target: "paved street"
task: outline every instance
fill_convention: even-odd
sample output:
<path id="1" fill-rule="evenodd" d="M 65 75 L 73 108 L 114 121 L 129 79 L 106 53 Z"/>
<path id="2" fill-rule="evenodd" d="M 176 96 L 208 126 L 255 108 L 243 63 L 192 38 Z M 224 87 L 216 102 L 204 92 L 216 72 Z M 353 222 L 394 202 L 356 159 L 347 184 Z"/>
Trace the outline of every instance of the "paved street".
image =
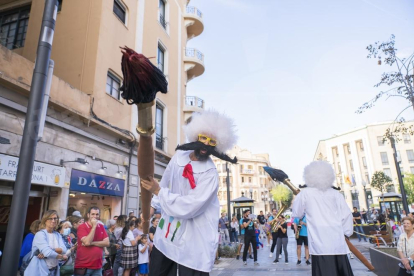
<path id="1" fill-rule="evenodd" d="M 284 264 L 284 255 L 278 264 L 273 264 L 274 256 L 273 258 L 269 258 L 270 247 L 259 248 L 258 253 L 258 258 L 259 266 L 253 266 L 253 260 L 248 259 L 247 266 L 244 266 L 242 260 L 231 259 L 227 258 L 220 258 L 219 263 L 214 266 L 213 271 L 209 274 L 212 276 L 252 276 L 277 275 L 306 276 L 311 275 L 311 266 L 307 266 L 302 259 L 302 265 L 296 265 L 297 260 L 296 251 L 296 241 L 292 230 L 289 229 L 289 239 L 288 248 L 289 264 Z M 365 276 L 376 275 L 373 273 L 368 271 L 366 268 L 358 259 L 355 258 L 350 260 L 353 271 L 355 276 Z M 354 240 L 352 241 L 359 250 L 369 259 L 369 243 L 362 241 Z M 302 258 L 304 257 L 304 251 L 302 247 Z M 267 245 L 267 241 L 263 244 Z"/>

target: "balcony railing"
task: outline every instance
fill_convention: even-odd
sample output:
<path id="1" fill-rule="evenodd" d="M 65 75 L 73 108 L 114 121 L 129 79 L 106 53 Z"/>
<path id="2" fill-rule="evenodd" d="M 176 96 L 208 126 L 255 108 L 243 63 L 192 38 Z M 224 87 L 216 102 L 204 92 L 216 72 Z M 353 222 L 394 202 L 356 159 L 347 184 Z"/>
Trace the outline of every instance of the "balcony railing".
<path id="1" fill-rule="evenodd" d="M 164 16 L 161 14 L 160 13 L 159 20 L 160 24 L 162 25 L 165 30 L 167 26 L 167 23 Z"/>
<path id="2" fill-rule="evenodd" d="M 244 170 L 240 173 L 245 174 L 253 174 L 256 172 L 252 169 L 242 169 Z"/>
<path id="3" fill-rule="evenodd" d="M 198 16 L 198 17 L 202 18 L 202 12 L 198 9 L 195 7 L 191 6 L 187 6 L 186 8 L 186 12 L 189 14 L 193 14 Z"/>
<path id="4" fill-rule="evenodd" d="M 191 106 L 193 106 L 201 108 L 205 109 L 204 108 L 204 101 L 201 99 L 197 97 L 191 96 L 186 96 L 186 105 Z"/>
<path id="5" fill-rule="evenodd" d="M 196 49 L 192 48 L 186 48 L 185 51 L 185 56 L 188 57 L 192 57 L 197 59 L 203 62 L 204 62 L 204 57 L 203 53 Z"/>

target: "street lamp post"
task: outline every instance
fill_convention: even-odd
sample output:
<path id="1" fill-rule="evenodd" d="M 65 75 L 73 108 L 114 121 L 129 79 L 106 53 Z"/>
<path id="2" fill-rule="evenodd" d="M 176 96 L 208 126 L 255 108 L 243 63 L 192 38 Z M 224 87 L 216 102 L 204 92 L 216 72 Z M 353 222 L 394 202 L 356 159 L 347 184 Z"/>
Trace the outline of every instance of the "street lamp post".
<path id="1" fill-rule="evenodd" d="M 392 136 L 390 139 L 390 140 L 393 151 L 394 162 L 396 167 L 398 178 L 399 185 L 401 193 L 402 199 L 403 207 L 407 215 L 408 213 L 409 215 L 409 211 L 406 193 L 404 188 L 402 176 L 401 171 L 399 164 L 398 158 L 397 157 L 397 153 L 395 144 L 395 140 Z"/>
<path id="2" fill-rule="evenodd" d="M 230 206 L 230 190 L 229 167 L 228 163 L 226 161 L 226 170 L 227 174 L 226 179 L 227 197 L 227 209 L 228 219 L 229 223 L 231 221 Z"/>
<path id="3" fill-rule="evenodd" d="M 42 123 L 41 119 L 42 115 L 42 107 L 47 85 L 47 79 L 50 61 L 56 17 L 58 6 L 58 0 L 45 0 L 44 9 L 41 25 L 36 58 L 30 90 L 30 95 L 27 107 L 26 119 L 25 121 L 19 156 L 19 161 L 11 204 L 4 249 L 4 254 L 1 265 L 0 275 L 15 275 L 18 266 L 18 262 L 21 244 L 24 231 L 24 227 L 27 211 L 34 163 L 39 134 L 39 127 Z"/>
<path id="4" fill-rule="evenodd" d="M 365 200 L 367 211 L 369 214 L 369 206 L 367 196 L 366 187 L 367 183 L 364 181 L 362 181 L 362 185 L 364 190 L 364 194 Z"/>
<path id="5" fill-rule="evenodd" d="M 266 204 L 269 198 L 268 197 L 267 192 L 266 190 L 264 195 L 263 193 L 261 197 L 263 202 L 264 202 L 265 212 L 266 214 L 267 210 L 267 204 Z"/>
<path id="6" fill-rule="evenodd" d="M 351 192 L 353 196 L 352 200 L 355 201 L 356 201 L 354 205 L 354 201 L 353 204 L 354 206 L 352 207 L 356 207 L 359 208 L 359 201 L 358 197 L 359 195 L 359 191 L 355 189 L 356 190 L 351 190 Z M 356 198 L 356 200 L 353 199 Z"/>

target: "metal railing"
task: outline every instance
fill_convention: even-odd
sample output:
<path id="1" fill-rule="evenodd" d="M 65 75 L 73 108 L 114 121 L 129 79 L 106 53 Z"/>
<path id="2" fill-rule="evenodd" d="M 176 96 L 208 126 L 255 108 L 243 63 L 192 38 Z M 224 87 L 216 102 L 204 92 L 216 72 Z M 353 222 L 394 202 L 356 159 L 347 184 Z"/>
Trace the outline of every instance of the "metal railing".
<path id="1" fill-rule="evenodd" d="M 201 108 L 205 109 L 204 108 L 204 101 L 201 99 L 197 97 L 191 96 L 186 96 L 185 101 L 186 99 L 186 105 L 191 106 L 195 106 Z"/>
<path id="2" fill-rule="evenodd" d="M 203 53 L 196 49 L 192 48 L 186 48 L 185 51 L 185 56 L 188 57 L 193 57 L 198 59 L 203 62 L 204 62 L 204 57 Z"/>
<path id="3" fill-rule="evenodd" d="M 165 30 L 167 26 L 167 23 L 165 17 L 161 14 L 160 13 L 159 20 L 160 24 L 164 27 Z"/>
<path id="4" fill-rule="evenodd" d="M 186 12 L 189 14 L 193 14 L 198 16 L 198 17 L 202 18 L 202 12 L 198 9 L 195 7 L 191 6 L 187 6 L 186 8 Z"/>

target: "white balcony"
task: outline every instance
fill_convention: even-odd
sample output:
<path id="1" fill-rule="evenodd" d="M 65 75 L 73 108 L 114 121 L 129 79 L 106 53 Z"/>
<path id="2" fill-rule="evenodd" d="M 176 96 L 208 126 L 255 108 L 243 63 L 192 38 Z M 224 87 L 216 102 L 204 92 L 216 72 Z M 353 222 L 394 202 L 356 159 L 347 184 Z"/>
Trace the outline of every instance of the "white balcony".
<path id="1" fill-rule="evenodd" d="M 192 48 L 187 48 L 185 49 L 184 62 L 184 69 L 187 73 L 187 82 L 194 78 L 199 76 L 203 74 L 205 70 L 204 63 L 204 56 L 202 52 L 196 49 Z"/>
<path id="2" fill-rule="evenodd" d="M 185 25 L 187 28 L 187 34 L 188 40 L 195 37 L 199 35 L 203 32 L 204 28 L 203 19 L 203 15 L 200 10 L 195 7 L 189 6 L 187 6 L 184 15 L 184 19 Z"/>

